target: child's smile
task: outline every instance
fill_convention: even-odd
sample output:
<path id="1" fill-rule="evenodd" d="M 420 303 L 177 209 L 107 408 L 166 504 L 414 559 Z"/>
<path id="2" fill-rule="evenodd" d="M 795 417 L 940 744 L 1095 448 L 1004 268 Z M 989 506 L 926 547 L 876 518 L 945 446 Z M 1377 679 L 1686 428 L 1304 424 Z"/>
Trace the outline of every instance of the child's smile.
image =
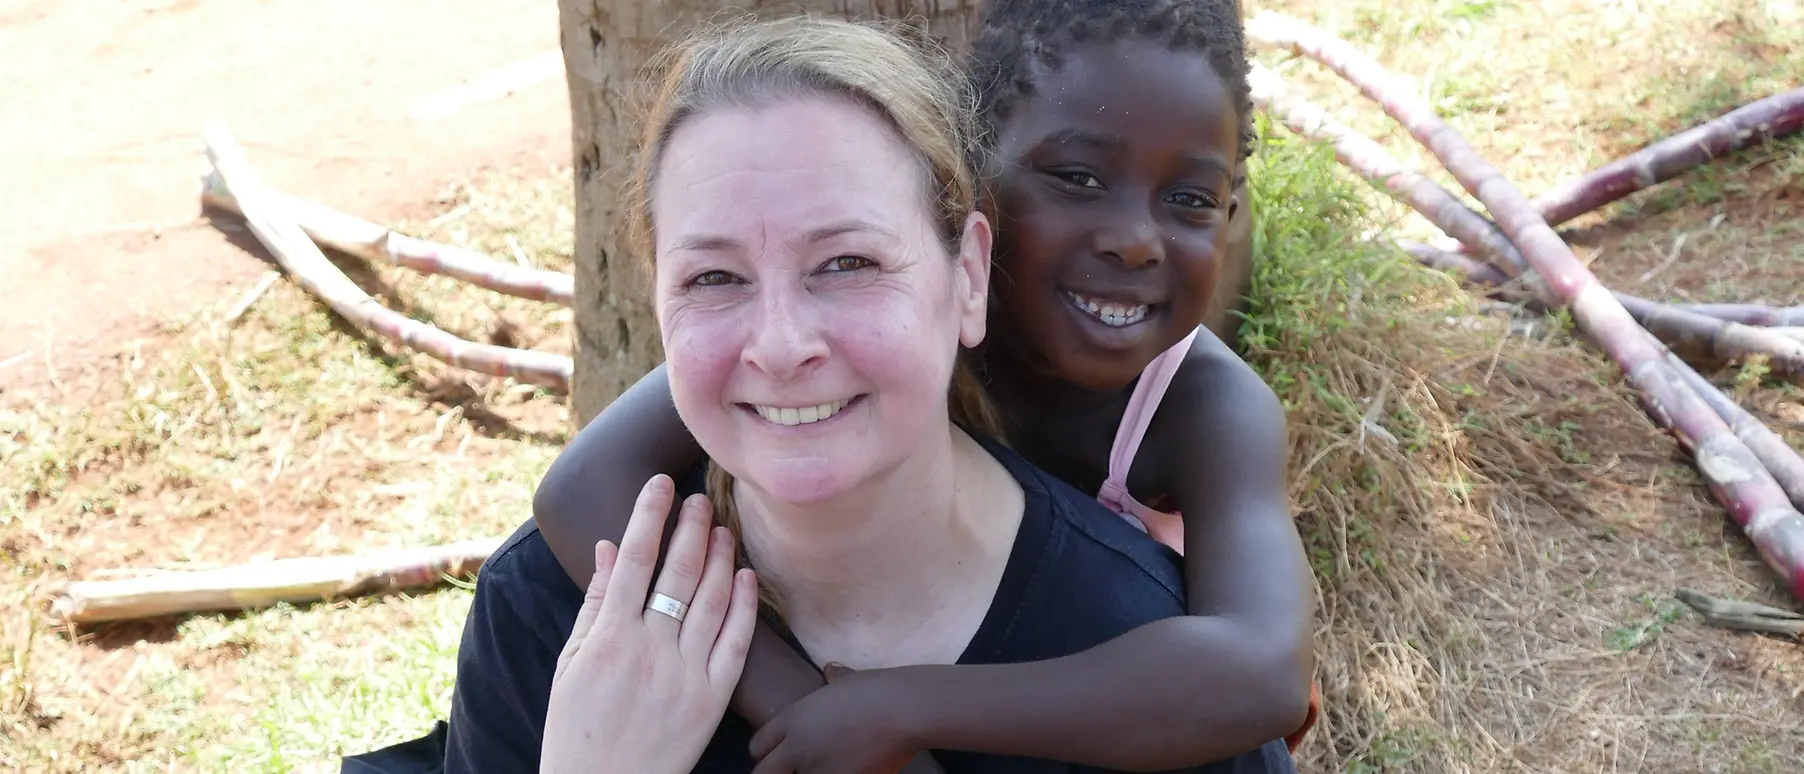
<path id="1" fill-rule="evenodd" d="M 1128 302 L 1116 302 L 1102 297 L 1067 291 L 1067 296 L 1074 306 L 1101 321 L 1106 325 L 1113 328 L 1120 328 L 1143 322 L 1152 308 L 1151 304 Z"/>
<path id="2" fill-rule="evenodd" d="M 1207 310 L 1231 212 L 1234 172 L 1238 164 L 1241 122 L 1232 95 L 1204 56 L 1129 42 L 1073 50 L 1057 68 L 1036 73 L 1034 92 L 1015 107 L 998 129 L 998 151 L 1004 164 L 997 189 L 1000 223 L 994 341 L 1032 371 L 1092 389 L 1113 390 L 1131 384 L 1148 362 L 1199 326 Z"/>

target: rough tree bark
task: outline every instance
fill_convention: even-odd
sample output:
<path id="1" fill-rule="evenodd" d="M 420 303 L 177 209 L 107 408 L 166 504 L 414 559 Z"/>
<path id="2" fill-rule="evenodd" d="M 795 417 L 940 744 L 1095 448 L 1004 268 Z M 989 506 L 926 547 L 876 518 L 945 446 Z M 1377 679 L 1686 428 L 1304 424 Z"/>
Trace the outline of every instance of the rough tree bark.
<path id="1" fill-rule="evenodd" d="M 726 10 L 764 14 L 821 13 L 846 18 L 913 19 L 956 51 L 966 51 L 979 30 L 983 0 L 660 0 L 656 2 L 620 2 L 616 0 L 559 0 L 561 37 L 570 93 L 576 202 L 574 317 L 577 338 L 572 389 L 573 417 L 580 428 L 661 359 L 660 339 L 650 305 L 647 278 L 626 252 L 620 195 L 636 148 L 633 117 L 625 98 L 638 70 L 659 48 L 691 25 Z M 1240 189 L 1241 210 L 1230 227 L 1230 236 L 1206 325 L 1231 342 L 1251 279 L 1251 215 L 1245 191 Z"/>
<path id="2" fill-rule="evenodd" d="M 852 18 L 916 18 L 957 50 L 965 50 L 978 29 L 981 3 L 976 0 L 667 0 L 652 2 L 608 0 L 559 0 L 561 37 L 570 93 L 576 209 L 575 300 L 576 355 L 572 394 L 573 417 L 580 428 L 661 359 L 660 339 L 650 305 L 647 278 L 627 253 L 619 192 L 626 181 L 636 147 L 634 119 L 625 98 L 640 67 L 662 46 L 693 24 L 726 10 L 765 14 L 819 13 Z"/>

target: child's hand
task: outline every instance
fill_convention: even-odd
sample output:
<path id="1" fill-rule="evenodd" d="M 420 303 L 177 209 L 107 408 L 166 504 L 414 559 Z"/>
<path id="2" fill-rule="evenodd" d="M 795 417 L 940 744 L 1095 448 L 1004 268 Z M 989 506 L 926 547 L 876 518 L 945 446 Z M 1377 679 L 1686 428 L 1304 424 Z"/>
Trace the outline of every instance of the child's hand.
<path id="1" fill-rule="evenodd" d="M 907 738 L 906 729 L 896 721 L 895 688 L 887 683 L 881 670 L 861 673 L 837 664 L 829 664 L 824 672 L 828 685 L 805 696 L 763 727 L 752 740 L 751 752 L 759 761 L 752 774 L 944 774 L 932 757 Z"/>

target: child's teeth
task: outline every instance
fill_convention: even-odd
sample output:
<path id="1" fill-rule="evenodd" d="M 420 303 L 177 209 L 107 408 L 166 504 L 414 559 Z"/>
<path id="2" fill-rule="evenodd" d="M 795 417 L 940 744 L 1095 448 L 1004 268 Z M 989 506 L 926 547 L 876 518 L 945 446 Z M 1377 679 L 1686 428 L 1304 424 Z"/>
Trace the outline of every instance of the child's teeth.
<path id="1" fill-rule="evenodd" d="M 849 401 L 840 401 L 833 403 L 800 408 L 787 408 L 757 405 L 753 406 L 754 410 L 763 418 L 773 423 L 785 426 L 793 426 L 813 423 L 827 419 L 846 406 Z"/>
<path id="2" fill-rule="evenodd" d="M 1120 327 L 1136 323 L 1144 319 L 1149 309 L 1147 305 L 1126 306 L 1099 302 L 1073 294 L 1071 298 L 1082 308 L 1108 325 Z"/>

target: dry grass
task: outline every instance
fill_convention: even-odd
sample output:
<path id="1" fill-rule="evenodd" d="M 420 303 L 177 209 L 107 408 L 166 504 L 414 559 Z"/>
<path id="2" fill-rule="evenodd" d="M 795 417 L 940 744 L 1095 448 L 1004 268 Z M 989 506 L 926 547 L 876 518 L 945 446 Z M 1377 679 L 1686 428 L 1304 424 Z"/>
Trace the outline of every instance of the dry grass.
<path id="1" fill-rule="evenodd" d="M 1263 225 L 1268 261 L 1259 278 L 1261 303 L 1248 326 L 1254 359 L 1292 409 L 1294 499 L 1322 588 L 1318 652 L 1327 716 L 1303 752 L 1308 770 L 1459 772 L 1520 771 L 1784 771 L 1804 753 L 1804 656 L 1791 644 L 1703 628 L 1669 596 L 1679 587 L 1782 605 L 1788 602 L 1742 537 L 1734 533 L 1677 448 L 1644 417 L 1612 365 L 1560 334 L 1544 340 L 1509 334 L 1506 320 L 1477 313 L 1464 293 L 1392 252 L 1354 247 L 1362 228 L 1356 184 L 1321 173 L 1331 155 L 1274 136 L 1258 171 L 1258 207 L 1302 209 Z"/>
<path id="2" fill-rule="evenodd" d="M 1504 322 L 1463 309 L 1464 297 L 1436 279 L 1418 278 L 1397 258 L 1348 252 L 1361 226 L 1313 235 L 1301 217 L 1270 243 L 1261 293 L 1269 304 L 1252 325 L 1261 365 L 1293 406 L 1295 497 L 1323 587 L 1318 648 L 1328 716 L 1304 752 L 1307 769 L 1330 771 L 1792 771 L 1804 764 L 1804 655 L 1795 643 L 1706 629 L 1670 596 L 1679 587 L 1793 606 L 1705 490 L 1674 443 L 1646 421 L 1613 365 L 1564 336 L 1542 341 L 1504 335 Z M 1804 82 L 1804 29 L 1795 3 L 1614 4 L 1453 2 L 1313 4 L 1259 3 L 1305 17 L 1351 39 L 1403 74 L 1414 74 L 1450 121 L 1530 193 L 1735 105 Z M 1804 214 L 1804 143 L 1792 141 L 1748 152 L 1580 221 L 1580 255 L 1611 285 L 1655 298 L 1804 302 L 1804 266 L 1796 239 Z M 1318 66 L 1264 55 L 1349 120 L 1438 173 L 1438 165 L 1358 94 Z M 1794 388 L 1763 383 L 1756 366 L 1722 378 L 1796 446 L 1804 441 L 1804 412 Z M 1299 150 L 1277 139 L 1269 146 L 1260 204 L 1290 206 L 1324 197 L 1319 176 L 1281 186 Z M 1376 207 L 1364 228 L 1420 229 L 1422 221 L 1367 193 L 1344 192 Z M 1367 401 L 1383 390 L 1390 398 L 1374 419 L 1400 441 L 1390 445 L 1361 427 Z"/>
<path id="3" fill-rule="evenodd" d="M 566 437 L 563 401 L 528 385 L 466 374 L 357 334 L 288 282 L 280 282 L 234 325 L 220 319 L 237 298 L 166 328 L 166 337 L 125 347 L 108 375 L 40 396 L 8 395 L 0 417 L 0 588 L 8 610 L 0 628 L 0 770 L 184 769 L 280 772 L 421 733 L 447 709 L 452 659 L 469 599 L 465 590 L 252 613 L 113 625 L 80 632 L 43 630 L 35 609 L 54 582 L 118 568 L 190 567 L 276 557 L 431 544 L 508 532 L 528 514 L 531 490 Z M 405 225 L 414 234 L 466 244 L 545 267 L 568 269 L 571 220 L 567 170 L 521 176 L 490 175 L 446 193 L 431 221 Z M 567 351 L 568 311 L 472 290 L 450 280 L 345 261 L 339 263 L 373 295 L 468 338 Z"/>
<path id="4" fill-rule="evenodd" d="M 1335 170 L 1324 151 L 1271 135 L 1254 175 L 1265 264 L 1247 334 L 1253 358 L 1292 411 L 1294 501 L 1322 590 L 1317 651 L 1328 713 L 1303 752 L 1305 770 L 1361 772 L 1796 771 L 1804 761 L 1804 660 L 1796 643 L 1706 628 L 1669 597 L 1679 587 L 1785 606 L 1788 602 L 1669 440 L 1646 421 L 1612 365 L 1574 341 L 1558 319 L 1545 339 L 1514 335 L 1450 283 L 1362 240 L 1369 231 L 1420 226 Z M 50 584 L 115 567 L 186 566 L 497 534 L 514 526 L 566 432 L 562 402 L 530 387 L 461 374 L 355 334 L 284 281 L 233 327 L 218 320 L 235 298 L 123 350 L 106 378 L 67 381 L 41 396 L 8 395 L 0 409 L 0 748 L 0 770 L 336 770 L 336 756 L 410 738 L 444 715 L 468 592 L 460 585 L 421 595 L 66 631 L 44 631 L 34 608 Z M 1345 3 L 1261 2 L 1336 29 L 1422 82 L 1453 121 L 1530 193 L 1730 105 L 1804 80 L 1804 17 L 1796 0 L 1637 1 L 1353 0 Z M 1797 224 L 1804 221 L 1804 144 L 1757 150 L 1584 221 L 1583 254 L 1608 281 L 1651 296 L 1804 302 Z M 407 231 L 556 269 L 569 266 L 568 172 L 482 177 L 450 193 Z M 389 304 L 473 339 L 567 351 L 568 314 L 429 277 L 341 263 Z M 1352 91 L 1308 65 L 1286 65 L 1294 79 L 1404 154 L 1421 154 Z M 1804 441 L 1804 405 L 1751 370 L 1722 378 L 1795 443 Z"/>

